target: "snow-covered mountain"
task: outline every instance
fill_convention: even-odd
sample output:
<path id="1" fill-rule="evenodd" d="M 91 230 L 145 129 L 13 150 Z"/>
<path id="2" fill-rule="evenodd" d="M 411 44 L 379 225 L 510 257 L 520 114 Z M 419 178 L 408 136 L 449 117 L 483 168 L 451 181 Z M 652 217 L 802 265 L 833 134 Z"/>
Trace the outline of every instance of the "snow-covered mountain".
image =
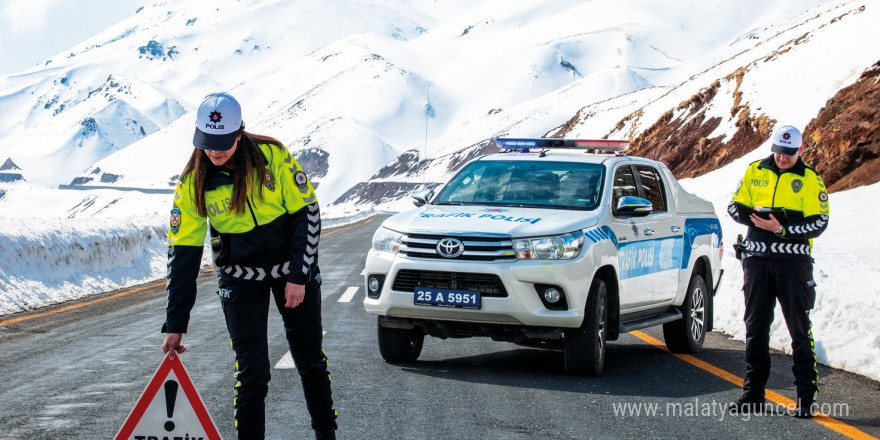
<path id="1" fill-rule="evenodd" d="M 829 95 L 876 60 L 870 51 L 829 51 L 838 69 L 832 82 L 823 75 L 783 75 L 830 47 L 811 38 L 790 42 L 805 32 L 814 32 L 818 40 L 840 42 L 860 33 L 837 30 L 861 25 L 871 11 L 855 12 L 864 4 L 850 1 L 750 2 L 746 3 L 683 1 L 660 7 L 649 1 L 560 1 L 511 4 L 503 1 L 342 1 L 320 7 L 303 2 L 226 0 L 207 8 L 195 1 L 153 3 L 109 29 L 30 70 L 0 78 L 0 160 L 13 159 L 27 184 L 8 187 L 6 197 L 15 197 L 16 188 L 26 191 L 65 184 L 169 190 L 189 154 L 194 106 L 209 92 L 226 89 L 241 99 L 248 130 L 278 137 L 303 160 L 310 154 L 321 158 L 311 170 L 324 205 L 353 199 L 339 197 L 367 184 L 384 166 L 416 152 L 425 173 L 407 178 L 390 175 L 372 181 L 386 188 L 372 202 L 428 182 L 442 181 L 454 168 L 448 161 L 469 147 L 481 148 L 494 135 L 542 136 L 569 120 L 568 129 L 555 132 L 578 136 L 632 138 L 690 96 L 775 51 L 777 60 L 762 63 L 770 74 L 729 77 L 721 91 L 747 109 L 753 98 L 766 101 L 759 114 L 804 125 Z M 824 84 L 802 91 L 796 110 L 773 108 L 767 78 L 794 88 L 802 82 L 787 76 L 805 77 Z M 62 216 L 81 200 L 76 195 L 68 203 L 45 205 L 46 216 Z M 737 114 L 731 114 L 714 131 L 735 137 Z M 732 105 L 725 103 L 714 108 L 722 116 Z M 787 43 L 797 51 L 780 50 Z"/>
<path id="2" fill-rule="evenodd" d="M 772 0 L 763 2 L 615 0 L 468 1 L 342 0 L 326 3 L 273 0 L 218 0 L 211 2 L 152 2 L 124 21 L 29 70 L 0 77 L 0 267 L 0 315 L 78 296 L 163 276 L 162 242 L 157 232 L 167 221 L 170 191 L 191 151 L 195 106 L 210 92 L 229 91 L 241 101 L 247 130 L 281 139 L 312 176 L 327 219 L 372 210 L 397 210 L 410 207 L 409 192 L 444 181 L 469 158 L 493 149 L 490 139 L 500 135 L 630 139 L 633 153 L 664 160 L 691 190 L 718 205 L 728 250 L 738 227 L 727 220 L 723 208 L 747 163 L 767 154 L 769 133 L 781 122 L 805 128 L 806 157 L 832 184 L 833 216 L 828 233 L 817 241 L 817 270 L 830 300 L 815 316 L 817 330 L 842 324 L 833 309 L 866 312 L 860 330 L 880 325 L 878 256 L 849 252 L 846 227 L 866 227 L 855 220 L 879 214 L 864 198 L 875 199 L 880 179 L 880 93 L 879 6 L 864 0 Z M 39 249 L 40 243 L 69 244 L 71 235 L 85 235 L 102 250 L 119 234 L 137 236 L 125 243 L 142 243 L 152 251 L 123 258 L 132 270 L 111 269 L 77 253 L 13 252 L 14 248 Z M 866 360 L 842 335 L 834 333 L 819 342 L 820 359 L 879 379 L 880 343 Z M 728 258 L 718 327 L 735 335 L 739 328 L 738 267 Z M 62 271 L 65 280 L 41 278 L 40 271 L 80 262 L 91 272 Z M 877 249 L 880 237 L 861 238 L 858 249 Z M 131 230 L 109 227 L 115 217 L 132 225 Z M 784 327 L 773 343 L 785 347 Z"/>

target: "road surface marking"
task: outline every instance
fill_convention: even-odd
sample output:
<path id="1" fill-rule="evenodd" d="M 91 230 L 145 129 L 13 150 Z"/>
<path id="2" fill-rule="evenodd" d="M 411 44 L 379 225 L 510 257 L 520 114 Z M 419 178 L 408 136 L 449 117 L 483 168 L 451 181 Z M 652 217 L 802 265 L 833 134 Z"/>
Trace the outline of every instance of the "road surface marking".
<path id="1" fill-rule="evenodd" d="M 813 421 L 847 437 L 858 440 L 866 439 L 872 439 L 876 440 L 878 439 L 854 427 L 834 418 L 819 414 L 812 418 Z M 724 370 L 699 359 L 692 355 L 686 354 L 674 353 L 670 353 L 682 360 L 742 388 L 744 379 Z M 769 400 L 777 404 L 782 405 L 788 408 L 793 408 L 797 405 L 794 400 L 770 390 L 765 390 L 765 397 Z M 657 339 L 641 331 L 634 331 L 630 333 L 645 342 L 665 351 L 669 352 L 664 342 Z"/>
<path id="2" fill-rule="evenodd" d="M 343 232 L 353 229 L 357 227 L 371 223 L 378 217 L 372 216 L 362 220 L 358 221 L 354 223 L 342 226 L 332 228 L 322 232 L 321 237 L 327 237 Z"/>
<path id="3" fill-rule="evenodd" d="M 279 361 L 275 366 L 275 369 L 294 369 L 296 368 L 290 351 L 288 351 Z"/>
<path id="4" fill-rule="evenodd" d="M 366 274 L 366 270 L 364 268 L 360 273 L 361 276 L 364 276 Z"/>
<path id="5" fill-rule="evenodd" d="M 275 369 L 296 369 L 295 363 L 293 360 L 291 352 L 288 350 L 282 357 L 274 366 Z M 326 331 L 323 331 L 323 335 L 326 335 Z"/>
<path id="6" fill-rule="evenodd" d="M 342 295 L 338 301 L 339 302 L 347 303 L 351 301 L 359 289 L 359 287 L 348 287 L 344 293 Z"/>

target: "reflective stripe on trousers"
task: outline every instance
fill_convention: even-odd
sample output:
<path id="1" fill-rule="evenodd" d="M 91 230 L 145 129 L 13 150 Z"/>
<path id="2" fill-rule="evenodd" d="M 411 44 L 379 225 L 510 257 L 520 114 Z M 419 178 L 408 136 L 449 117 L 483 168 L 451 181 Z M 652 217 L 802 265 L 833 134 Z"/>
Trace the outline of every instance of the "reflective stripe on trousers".
<path id="1" fill-rule="evenodd" d="M 273 280 L 270 284 L 236 283 L 232 280 L 220 277 L 220 288 L 228 290 L 228 297 L 221 298 L 225 318 L 235 356 L 236 369 L 234 390 L 235 424 L 239 439 L 262 439 L 265 435 L 265 399 L 271 377 L 268 350 L 267 332 L 269 297 L 273 297 L 284 322 L 285 335 L 300 376 L 307 406 L 314 430 L 336 429 L 336 413 L 333 407 L 332 395 L 326 357 L 322 348 L 321 299 L 320 282 L 317 278 L 307 282 L 304 301 L 298 307 L 291 309 L 284 307 L 286 279 Z M 290 411 L 285 408 L 276 410 Z"/>

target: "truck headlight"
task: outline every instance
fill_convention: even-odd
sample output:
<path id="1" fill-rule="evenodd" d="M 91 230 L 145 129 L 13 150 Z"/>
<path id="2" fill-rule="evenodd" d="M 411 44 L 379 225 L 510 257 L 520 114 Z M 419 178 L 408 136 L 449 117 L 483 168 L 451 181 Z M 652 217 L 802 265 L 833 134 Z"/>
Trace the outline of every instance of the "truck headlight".
<path id="1" fill-rule="evenodd" d="M 372 249 L 377 251 L 398 253 L 402 242 L 403 234 L 397 232 L 383 227 L 377 229 L 372 238 Z"/>
<path id="2" fill-rule="evenodd" d="M 584 243 L 584 235 L 582 231 L 577 231 L 557 236 L 539 237 L 513 240 L 515 254 L 517 259 L 571 259 L 579 255 Z"/>

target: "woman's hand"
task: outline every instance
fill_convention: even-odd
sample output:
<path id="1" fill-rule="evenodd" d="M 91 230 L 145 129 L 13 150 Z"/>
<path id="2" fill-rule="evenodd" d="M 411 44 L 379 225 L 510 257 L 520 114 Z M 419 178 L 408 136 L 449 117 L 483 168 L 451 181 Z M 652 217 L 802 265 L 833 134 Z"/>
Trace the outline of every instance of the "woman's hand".
<path id="1" fill-rule="evenodd" d="M 288 282 L 285 287 L 285 296 L 286 300 L 285 307 L 290 308 L 295 308 L 303 302 L 305 294 L 305 286 L 300 284 L 295 284 Z"/>
<path id="2" fill-rule="evenodd" d="M 749 217 L 753 224 L 757 227 L 775 233 L 778 229 L 781 223 L 771 214 L 769 214 L 769 219 L 764 219 L 754 214 Z"/>
<path id="3" fill-rule="evenodd" d="M 170 357 L 173 359 L 176 353 L 181 353 L 185 352 L 186 348 L 181 344 L 182 338 L 182 333 L 167 333 L 164 341 L 162 345 L 162 349 L 165 354 L 171 352 Z"/>

